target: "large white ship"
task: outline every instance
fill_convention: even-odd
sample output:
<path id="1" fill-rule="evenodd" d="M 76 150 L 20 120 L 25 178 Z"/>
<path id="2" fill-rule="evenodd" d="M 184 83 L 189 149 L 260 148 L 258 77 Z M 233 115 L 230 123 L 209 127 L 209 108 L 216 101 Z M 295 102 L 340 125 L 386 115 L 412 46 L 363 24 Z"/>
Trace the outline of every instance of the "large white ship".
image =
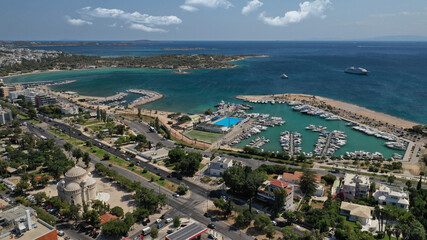
<path id="1" fill-rule="evenodd" d="M 346 73 L 360 75 L 367 75 L 368 73 L 369 72 L 365 69 L 360 67 L 357 67 L 357 68 L 353 66 L 348 68 L 343 71 Z"/>

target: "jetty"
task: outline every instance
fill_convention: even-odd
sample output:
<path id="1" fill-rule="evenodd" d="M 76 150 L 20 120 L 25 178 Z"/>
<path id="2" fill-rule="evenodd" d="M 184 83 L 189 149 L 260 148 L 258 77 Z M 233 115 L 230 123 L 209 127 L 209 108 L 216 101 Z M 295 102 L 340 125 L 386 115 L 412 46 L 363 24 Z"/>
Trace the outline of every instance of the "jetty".
<path id="1" fill-rule="evenodd" d="M 129 94 L 121 92 L 119 93 L 118 93 L 112 96 L 100 98 L 97 98 L 97 99 L 92 102 L 94 103 L 102 103 L 106 102 L 117 101 L 122 99 L 128 95 Z"/>
<path id="2" fill-rule="evenodd" d="M 164 97 L 163 95 L 157 92 L 149 90 L 139 89 L 130 89 L 126 92 L 142 95 L 144 96 L 140 97 L 132 102 L 131 103 L 129 106 L 130 108 L 134 107 L 156 101 Z"/>
<path id="3" fill-rule="evenodd" d="M 321 156 L 325 156 L 329 147 L 332 137 L 333 134 L 329 133 L 328 136 L 326 143 L 322 151 Z"/>

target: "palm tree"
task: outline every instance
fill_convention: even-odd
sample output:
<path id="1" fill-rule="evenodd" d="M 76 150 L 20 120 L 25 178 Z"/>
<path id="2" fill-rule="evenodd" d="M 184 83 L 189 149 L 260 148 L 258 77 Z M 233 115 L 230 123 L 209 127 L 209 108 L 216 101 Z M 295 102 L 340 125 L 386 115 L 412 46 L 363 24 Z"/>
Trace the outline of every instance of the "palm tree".
<path id="1" fill-rule="evenodd" d="M 401 236 L 402 229 L 402 225 L 395 225 L 393 229 L 393 233 L 395 236 L 396 240 L 399 240 L 400 234 Z"/>
<path id="2" fill-rule="evenodd" d="M 381 211 L 378 205 L 376 206 L 375 207 L 373 213 L 374 217 L 378 220 L 379 231 L 381 232 L 381 226 L 380 221 L 381 215 Z"/>
<path id="3" fill-rule="evenodd" d="M 391 236 L 393 232 L 393 228 L 392 225 L 388 224 L 387 224 L 385 228 L 385 232 L 386 232 L 389 238 L 389 240 L 391 240 Z"/>

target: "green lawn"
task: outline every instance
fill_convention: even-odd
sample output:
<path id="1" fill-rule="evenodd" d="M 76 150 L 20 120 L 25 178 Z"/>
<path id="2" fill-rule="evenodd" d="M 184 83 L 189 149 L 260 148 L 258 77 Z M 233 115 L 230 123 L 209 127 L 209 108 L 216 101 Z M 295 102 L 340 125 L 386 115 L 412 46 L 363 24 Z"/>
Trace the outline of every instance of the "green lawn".
<path id="1" fill-rule="evenodd" d="M 221 138 L 222 134 L 218 133 L 205 132 L 205 131 L 192 130 L 188 132 L 185 135 L 191 139 L 195 139 L 209 143 L 212 143 Z"/>
<path id="2" fill-rule="evenodd" d="M 102 123 L 102 121 L 98 121 L 97 119 L 92 119 L 87 121 L 83 124 L 87 126 L 87 125 L 98 124 L 98 123 Z"/>

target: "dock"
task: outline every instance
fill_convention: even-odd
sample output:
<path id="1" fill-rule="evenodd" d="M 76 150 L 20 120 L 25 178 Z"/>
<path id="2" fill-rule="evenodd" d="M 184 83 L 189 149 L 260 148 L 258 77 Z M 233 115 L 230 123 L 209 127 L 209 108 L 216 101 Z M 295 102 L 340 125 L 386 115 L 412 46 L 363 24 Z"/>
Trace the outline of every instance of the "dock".
<path id="1" fill-rule="evenodd" d="M 129 106 L 130 108 L 134 107 L 156 101 L 164 97 L 163 95 L 157 92 L 149 90 L 139 89 L 130 89 L 126 92 L 143 95 L 143 96 L 133 101 Z"/>
<path id="2" fill-rule="evenodd" d="M 294 152 L 294 143 L 293 139 L 294 141 L 293 136 L 294 135 L 291 131 L 290 136 L 290 140 L 289 145 L 290 143 L 289 148 L 289 155 L 292 156 L 293 156 Z"/>
<path id="3" fill-rule="evenodd" d="M 332 133 L 329 133 L 328 136 L 328 138 L 324 148 L 323 148 L 321 156 L 325 156 L 330 144 L 332 137 Z"/>

